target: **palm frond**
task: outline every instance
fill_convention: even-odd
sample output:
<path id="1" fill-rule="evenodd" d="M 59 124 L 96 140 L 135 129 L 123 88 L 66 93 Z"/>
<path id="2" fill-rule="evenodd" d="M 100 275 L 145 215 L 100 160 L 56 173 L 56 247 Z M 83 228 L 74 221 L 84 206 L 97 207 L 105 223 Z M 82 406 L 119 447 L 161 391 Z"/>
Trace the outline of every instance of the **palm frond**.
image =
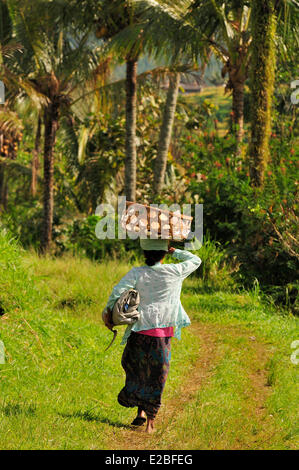
<path id="1" fill-rule="evenodd" d="M 0 109 L 0 133 L 10 133 L 19 134 L 23 129 L 23 124 L 21 120 L 18 115 L 14 112 L 8 109 L 3 108 L 5 109 Z"/>

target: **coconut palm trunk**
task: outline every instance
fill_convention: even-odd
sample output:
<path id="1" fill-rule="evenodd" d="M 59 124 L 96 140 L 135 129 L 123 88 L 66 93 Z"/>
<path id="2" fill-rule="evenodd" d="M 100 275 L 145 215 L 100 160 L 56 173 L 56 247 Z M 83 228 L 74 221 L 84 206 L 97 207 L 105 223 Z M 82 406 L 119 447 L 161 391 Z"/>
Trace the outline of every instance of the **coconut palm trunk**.
<path id="1" fill-rule="evenodd" d="M 167 163 L 167 159 L 172 132 L 176 108 L 179 87 L 180 79 L 180 73 L 176 73 L 169 76 L 169 85 L 163 116 L 159 139 L 157 156 L 155 160 L 154 169 L 154 183 L 153 187 L 155 195 L 159 195 L 163 187 Z"/>
<path id="2" fill-rule="evenodd" d="M 137 59 L 128 59 L 126 65 L 126 145 L 125 149 L 126 153 L 125 162 L 125 195 L 128 201 L 135 201 L 136 195 L 136 141 L 136 115 L 137 93 Z"/>
<path id="3" fill-rule="evenodd" d="M 258 187 L 263 186 L 265 168 L 269 159 L 269 141 L 271 130 L 271 111 L 274 88 L 275 74 L 275 61 L 276 57 L 275 44 L 275 37 L 277 25 L 277 19 L 275 9 L 275 0 L 253 0 L 252 5 L 252 35 L 253 39 L 252 46 L 251 85 L 252 102 L 251 111 L 251 139 L 249 151 L 250 165 L 250 176 L 252 185 Z"/>
<path id="4" fill-rule="evenodd" d="M 243 141 L 244 131 L 244 100 L 245 80 L 243 81 L 238 81 L 235 83 L 233 83 L 232 100 L 232 114 L 233 112 L 232 121 L 233 130 L 236 137 L 236 153 L 239 154 L 241 153 L 241 145 Z"/>
<path id="5" fill-rule="evenodd" d="M 35 139 L 35 146 L 33 151 L 33 155 L 31 171 L 31 181 L 30 192 L 33 197 L 37 196 L 36 195 L 37 181 L 37 177 L 39 166 L 40 143 L 41 139 L 41 125 L 42 123 L 41 116 L 39 116 L 38 119 L 36 134 Z"/>
<path id="6" fill-rule="evenodd" d="M 45 130 L 44 141 L 44 187 L 43 206 L 44 210 L 42 238 L 41 243 L 41 250 L 44 254 L 50 250 L 52 238 L 53 215 L 54 205 L 54 150 L 58 125 L 58 104 L 52 103 L 45 109 L 44 118 L 44 126 Z"/>

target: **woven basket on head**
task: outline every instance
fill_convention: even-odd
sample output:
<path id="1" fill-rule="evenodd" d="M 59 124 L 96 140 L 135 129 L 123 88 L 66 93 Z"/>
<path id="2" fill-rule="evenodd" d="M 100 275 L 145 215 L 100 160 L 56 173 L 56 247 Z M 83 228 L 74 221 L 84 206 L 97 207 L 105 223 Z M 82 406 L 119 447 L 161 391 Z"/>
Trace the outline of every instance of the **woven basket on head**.
<path id="1" fill-rule="evenodd" d="M 122 215 L 121 220 L 122 228 L 128 232 L 135 233 L 148 237 L 156 237 L 164 239 L 169 239 L 175 241 L 181 241 L 186 239 L 191 229 L 191 224 L 193 217 L 182 214 L 179 212 L 173 212 L 157 208 L 142 204 L 126 201 L 126 209 Z"/>

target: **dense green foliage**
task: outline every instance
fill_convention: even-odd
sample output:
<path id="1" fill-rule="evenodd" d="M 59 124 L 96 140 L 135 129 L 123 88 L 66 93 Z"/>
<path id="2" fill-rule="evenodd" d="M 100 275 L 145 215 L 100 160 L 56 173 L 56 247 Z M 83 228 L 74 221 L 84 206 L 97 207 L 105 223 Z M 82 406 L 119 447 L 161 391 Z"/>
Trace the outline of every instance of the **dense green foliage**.
<path id="1" fill-rule="evenodd" d="M 248 161 L 234 155 L 235 137 L 222 132 L 225 125 L 225 112 L 229 104 L 227 98 L 219 107 L 207 99 L 197 100 L 195 105 L 193 97 L 181 97 L 178 104 L 177 117 L 167 171 L 166 183 L 160 202 L 204 203 L 204 227 L 211 237 L 223 245 L 232 264 L 232 274 L 237 282 L 250 287 L 256 278 L 264 287 L 293 285 L 297 278 L 298 260 L 293 256 L 291 236 L 296 236 L 297 226 L 296 218 L 298 161 L 297 129 L 293 118 L 287 115 L 283 126 L 278 116 L 275 122 L 271 142 L 271 158 L 266 175 L 264 188 L 255 191 L 250 184 Z M 85 158 L 80 162 L 72 150 L 78 148 L 77 142 L 72 143 L 70 133 L 61 134 L 57 148 L 57 157 L 54 224 L 53 236 L 56 246 L 55 251 L 58 255 L 66 250 L 84 253 L 93 259 L 103 259 L 106 255 L 132 257 L 132 243 L 109 240 L 99 242 L 94 234 L 97 217 L 92 215 L 99 201 L 115 203 L 115 176 L 121 175 L 124 156 L 121 150 L 124 122 L 120 116 L 117 120 L 106 118 L 106 125 L 92 116 L 83 122 L 90 135 L 85 151 Z M 19 179 L 10 180 L 11 191 L 6 212 L 1 215 L 2 223 L 18 236 L 25 247 L 39 246 L 42 210 L 39 200 L 42 189 L 40 185 L 35 199 L 29 198 L 30 172 L 22 176 L 24 182 L 23 187 L 19 187 Z M 138 121 L 140 154 L 138 174 L 138 192 L 141 200 L 146 200 L 150 193 L 152 174 L 152 163 L 156 153 L 157 139 L 153 129 L 159 122 L 161 97 L 145 98 L 139 108 L 140 116 Z M 20 159 L 26 164 L 31 158 L 30 135 L 21 146 Z M 274 224 L 285 238 L 283 243 L 275 231 Z"/>
<path id="2" fill-rule="evenodd" d="M 277 2 L 277 11 L 271 11 L 272 19 L 265 14 L 263 21 L 275 22 L 271 41 L 276 40 L 277 67 L 275 75 L 274 62 L 268 66 L 270 89 L 274 88 L 273 106 L 265 114 L 272 117 L 272 134 L 268 123 L 264 133 L 267 157 L 263 163 L 264 184 L 255 190 L 252 184 L 253 165 L 250 156 L 250 129 L 254 112 L 258 113 L 255 94 L 263 95 L 257 76 L 244 82 L 243 132 L 236 137 L 234 126 L 234 93 L 229 94 L 233 79 L 225 49 L 245 80 L 253 51 L 268 54 L 261 38 L 264 32 L 257 16 L 251 17 L 249 2 L 241 2 L 241 8 L 234 2 L 193 2 L 188 14 L 183 13 L 188 2 L 130 2 L 123 10 L 121 3 L 84 0 L 79 9 L 76 3 L 37 1 L 34 8 L 30 0 L 2 2 L 1 52 L 3 61 L 1 73 L 7 88 L 7 101 L 0 113 L 0 137 L 4 141 L 0 162 L 0 194 L 1 226 L 7 228 L 27 248 L 41 249 L 47 216 L 53 254 L 80 253 L 99 261 L 107 257 L 135 259 L 131 241 L 97 240 L 94 233 L 96 222 L 95 209 L 100 202 L 107 202 L 116 207 L 117 196 L 124 194 L 126 183 L 126 101 L 124 65 L 128 57 L 128 50 L 136 45 L 141 73 L 138 77 L 136 143 L 137 153 L 136 200 L 146 202 L 204 204 L 204 243 L 213 245 L 221 253 L 233 285 L 250 287 L 257 281 L 267 292 L 284 301 L 296 297 L 298 272 L 298 106 L 292 104 L 290 83 L 297 77 L 298 11 L 282 7 L 285 2 Z M 173 128 L 163 189 L 158 196 L 153 193 L 153 171 L 158 154 L 159 137 L 162 126 L 168 73 L 178 70 L 182 79 Z M 183 93 L 183 87 L 199 79 L 201 72 L 205 74 L 200 93 Z M 44 112 L 50 101 L 60 108 L 44 121 Z M 140 43 L 141 28 L 128 18 L 129 10 L 142 24 L 143 44 Z M 233 52 L 240 42 L 245 45 L 244 58 Z M 50 119 L 53 132 L 45 141 L 45 125 Z M 206 87 L 215 77 L 216 67 L 218 87 Z M 178 41 L 184 37 L 186 47 L 185 56 Z M 252 38 L 252 27 L 257 28 L 261 36 Z M 38 28 L 36 18 L 39 14 L 44 28 Z M 38 137 L 38 122 L 42 123 L 42 132 Z M 226 65 L 220 79 L 221 63 Z M 229 83 L 222 78 L 229 73 Z M 215 43 L 209 39 L 213 32 Z M 201 19 L 202 10 L 207 15 Z"/>

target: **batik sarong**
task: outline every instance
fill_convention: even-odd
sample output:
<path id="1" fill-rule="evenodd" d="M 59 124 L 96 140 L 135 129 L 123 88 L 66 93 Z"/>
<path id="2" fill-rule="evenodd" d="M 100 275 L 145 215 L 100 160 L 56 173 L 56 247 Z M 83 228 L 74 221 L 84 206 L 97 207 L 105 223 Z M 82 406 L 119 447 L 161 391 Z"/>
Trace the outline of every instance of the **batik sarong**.
<path id="1" fill-rule="evenodd" d="M 148 418 L 154 419 L 161 405 L 161 399 L 169 369 L 171 353 L 171 337 L 155 337 L 131 332 L 122 356 L 122 366 L 125 370 L 126 376 L 125 386 L 118 395 L 118 401 L 122 406 L 129 407 L 139 407 L 144 410 Z"/>

